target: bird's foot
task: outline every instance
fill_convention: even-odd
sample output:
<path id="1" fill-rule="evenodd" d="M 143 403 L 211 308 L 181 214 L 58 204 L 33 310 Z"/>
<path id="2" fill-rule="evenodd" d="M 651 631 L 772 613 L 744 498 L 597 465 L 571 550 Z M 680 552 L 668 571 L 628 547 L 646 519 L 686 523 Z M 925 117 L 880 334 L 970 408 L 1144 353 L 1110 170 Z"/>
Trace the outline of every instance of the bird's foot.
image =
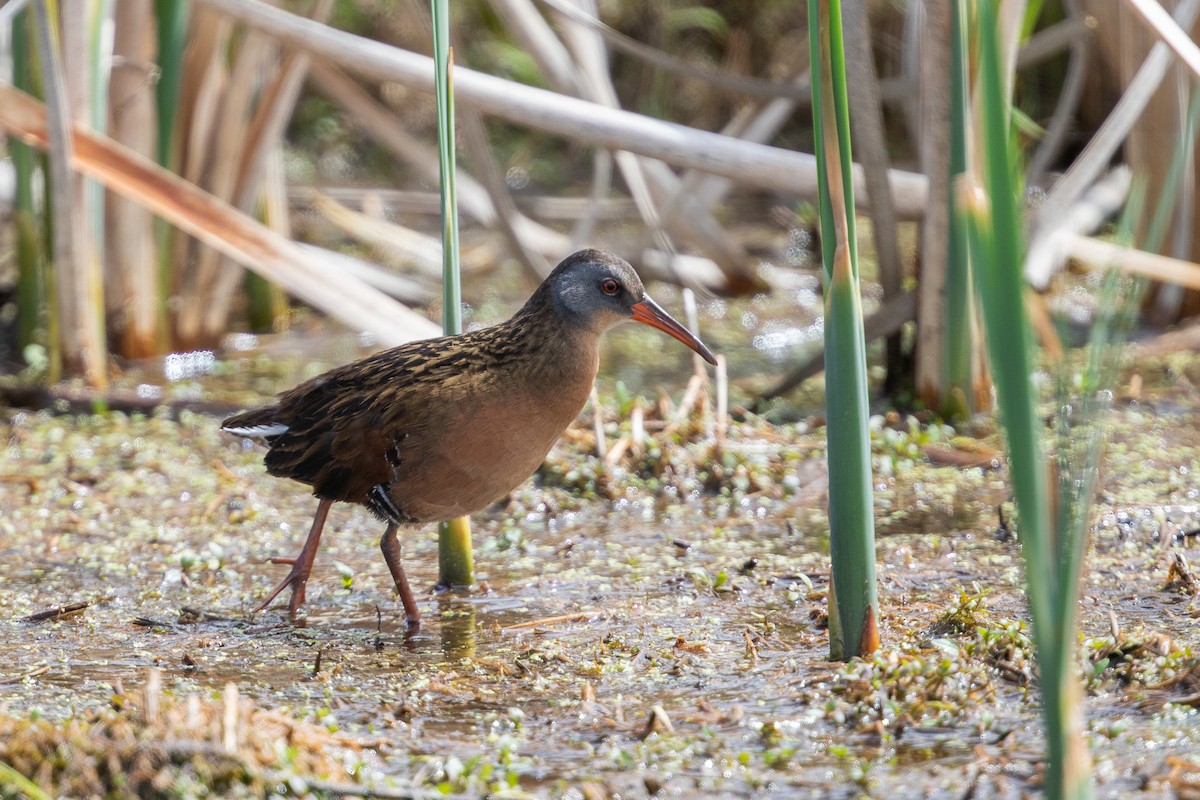
<path id="1" fill-rule="evenodd" d="M 303 547 L 296 558 L 271 558 L 272 563 L 292 564 L 287 576 L 255 610 L 257 614 L 268 607 L 285 588 L 291 587 L 291 595 L 288 606 L 289 616 L 292 622 L 296 622 L 298 612 L 305 599 L 307 581 L 312 570 L 323 527 L 333 500 L 322 499 L 319 505 Z"/>
<path id="2" fill-rule="evenodd" d="M 263 611 L 287 588 L 291 587 L 291 595 L 288 606 L 289 618 L 292 622 L 296 621 L 300 606 L 304 603 L 306 595 L 306 583 L 311 569 L 301 569 L 294 559 L 272 559 L 272 563 L 291 563 L 293 567 L 288 574 L 259 606 L 254 609 L 254 613 L 259 613 Z"/>

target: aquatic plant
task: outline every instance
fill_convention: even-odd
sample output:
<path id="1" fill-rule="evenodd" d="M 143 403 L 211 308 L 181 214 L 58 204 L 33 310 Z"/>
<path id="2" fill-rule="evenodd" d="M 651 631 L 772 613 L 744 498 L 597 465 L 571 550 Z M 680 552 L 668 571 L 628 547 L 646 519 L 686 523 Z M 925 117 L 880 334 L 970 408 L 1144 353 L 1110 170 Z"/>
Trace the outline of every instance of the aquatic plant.
<path id="1" fill-rule="evenodd" d="M 875 571 L 875 550 L 866 358 L 859 282 L 848 105 L 840 2 L 809 0 L 810 40 L 815 147 L 818 165 L 821 242 L 826 316 L 825 347 L 829 481 L 832 488 L 829 501 L 832 572 L 829 607 L 830 656 L 835 661 L 872 653 L 879 645 Z"/>

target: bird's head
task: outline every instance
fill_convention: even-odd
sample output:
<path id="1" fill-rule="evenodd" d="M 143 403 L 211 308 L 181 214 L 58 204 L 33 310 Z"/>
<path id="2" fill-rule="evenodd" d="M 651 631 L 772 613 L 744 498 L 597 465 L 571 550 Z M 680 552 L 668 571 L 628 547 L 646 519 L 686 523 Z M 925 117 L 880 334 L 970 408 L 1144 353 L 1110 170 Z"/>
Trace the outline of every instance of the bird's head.
<path id="1" fill-rule="evenodd" d="M 673 318 L 647 295 L 641 280 L 631 266 L 621 258 L 602 251 L 591 249 L 577 252 L 564 259 L 546 279 L 543 285 L 547 288 L 554 310 L 564 321 L 594 331 L 597 335 L 622 322 L 631 320 L 645 324 L 665 332 L 682 342 L 712 364 L 716 363 L 715 357 L 699 339 Z"/>

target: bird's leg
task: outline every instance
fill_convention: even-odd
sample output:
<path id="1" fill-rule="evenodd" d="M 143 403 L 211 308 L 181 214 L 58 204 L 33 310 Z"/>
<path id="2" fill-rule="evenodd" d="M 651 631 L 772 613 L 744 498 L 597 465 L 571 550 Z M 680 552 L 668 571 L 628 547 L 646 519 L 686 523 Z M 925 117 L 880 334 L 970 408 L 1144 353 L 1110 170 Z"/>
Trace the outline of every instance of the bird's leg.
<path id="1" fill-rule="evenodd" d="M 308 535 L 301 551 L 297 557 L 290 561 L 292 567 L 287 576 L 255 610 L 255 614 L 266 609 L 284 589 L 290 586 L 292 592 L 288 607 L 290 620 L 295 621 L 299 609 L 305 600 L 307 580 L 311 572 L 324 524 L 333 501 L 321 499 Z"/>
<path id="2" fill-rule="evenodd" d="M 421 615 L 401 562 L 401 546 L 397 536 L 398 525 L 390 522 L 381 539 L 380 546 L 407 616 L 407 624 L 410 634 L 420 629 Z"/>

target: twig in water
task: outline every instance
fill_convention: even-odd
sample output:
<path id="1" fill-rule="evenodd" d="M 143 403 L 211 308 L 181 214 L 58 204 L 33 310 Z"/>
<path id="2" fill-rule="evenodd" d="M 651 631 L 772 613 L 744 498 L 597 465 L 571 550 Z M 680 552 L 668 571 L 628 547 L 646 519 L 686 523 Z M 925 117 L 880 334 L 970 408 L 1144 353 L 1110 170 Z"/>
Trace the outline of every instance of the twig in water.
<path id="1" fill-rule="evenodd" d="M 0 680 L 0 686 L 6 686 L 18 684 L 29 678 L 36 677 L 51 671 L 51 665 L 42 665 L 16 676 Z"/>
<path id="2" fill-rule="evenodd" d="M 562 623 L 588 620 L 593 616 L 592 612 L 578 612 L 523 622 L 501 628 L 501 632 L 505 633 L 530 628 Z"/>
<path id="3" fill-rule="evenodd" d="M 596 451 L 598 458 L 605 459 L 607 451 L 604 430 L 604 420 L 597 390 L 593 384 L 590 396 L 590 400 L 593 412 L 593 425 L 595 437 Z"/>
<path id="4" fill-rule="evenodd" d="M 723 442 L 727 431 L 729 410 L 728 405 L 728 389 L 727 366 L 726 357 L 722 354 L 716 355 L 717 361 L 715 373 L 717 403 L 716 420 L 716 438 L 719 443 Z"/>
<path id="5" fill-rule="evenodd" d="M 227 683 L 224 692 L 223 720 L 222 729 L 223 733 L 222 740 L 223 751 L 232 755 L 236 755 L 238 751 L 239 735 L 239 725 L 240 717 L 238 712 L 239 698 L 237 685 L 233 683 Z"/>
<path id="6" fill-rule="evenodd" d="M 40 622 L 50 620 L 60 620 L 69 618 L 79 614 L 91 605 L 91 601 L 79 601 L 32 614 L 24 618 L 24 622 Z"/>
<path id="7" fill-rule="evenodd" d="M 640 398 L 631 409 L 630 420 L 631 432 L 630 436 L 632 448 L 635 455 L 640 455 L 644 450 L 644 445 L 646 437 L 644 419 L 644 410 Z"/>
<path id="8" fill-rule="evenodd" d="M 201 515 L 201 521 L 206 522 L 210 519 L 223 502 L 224 503 L 228 496 L 228 492 L 221 491 L 207 504 Z"/>
<path id="9" fill-rule="evenodd" d="M 664 708 L 660 705 L 653 706 L 647 719 L 646 725 L 639 737 L 644 740 L 655 734 L 674 733 L 673 726 Z"/>
<path id="10" fill-rule="evenodd" d="M 160 700 L 161 696 L 162 676 L 161 670 L 156 667 L 149 667 L 146 673 L 146 680 L 142 690 L 143 700 L 142 714 L 145 725 L 150 726 L 156 725 L 159 720 Z"/>
<path id="11" fill-rule="evenodd" d="M 631 436 L 621 436 L 608 451 L 604 458 L 607 465 L 612 466 L 616 465 L 630 448 L 632 441 Z"/>
<path id="12" fill-rule="evenodd" d="M 210 463 L 214 470 L 224 479 L 233 483 L 240 483 L 238 476 L 231 471 L 220 459 L 214 458 Z"/>

